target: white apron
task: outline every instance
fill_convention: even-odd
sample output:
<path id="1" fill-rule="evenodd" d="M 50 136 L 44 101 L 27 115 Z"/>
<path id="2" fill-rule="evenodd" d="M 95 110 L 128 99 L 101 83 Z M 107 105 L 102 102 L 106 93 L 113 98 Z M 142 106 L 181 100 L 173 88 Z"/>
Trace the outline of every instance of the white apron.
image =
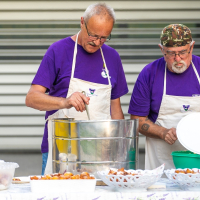
<path id="1" fill-rule="evenodd" d="M 200 96 L 189 97 L 185 96 L 180 96 L 166 95 L 166 78 L 167 66 L 166 64 L 165 69 L 164 82 L 163 95 L 158 117 L 155 123 L 159 125 L 168 129 L 172 128 L 172 127 L 176 128 L 179 121 L 185 116 L 191 113 L 192 112 L 200 112 Z M 165 163 L 165 169 L 168 169 L 175 168 L 172 158 L 171 153 L 174 151 L 186 150 L 180 143 L 178 140 L 172 145 L 171 145 L 167 143 L 163 140 L 146 137 L 145 150 L 145 169 L 154 169 L 161 165 L 161 164 Z M 197 78 L 200 85 L 200 78 L 196 69 L 192 61 L 192 66 L 197 77 Z"/>
<path id="2" fill-rule="evenodd" d="M 66 99 L 67 98 L 75 92 L 80 92 L 85 91 L 87 96 L 91 97 L 89 103 L 88 107 L 91 121 L 92 120 L 104 120 L 111 119 L 110 112 L 111 90 L 111 84 L 109 75 L 102 50 L 100 47 L 101 54 L 105 68 L 108 80 L 108 85 L 95 83 L 87 81 L 82 80 L 77 78 L 74 78 L 75 67 L 76 63 L 77 47 L 78 37 L 79 33 L 78 32 L 76 39 L 74 50 L 71 77 L 68 92 Z M 87 114 L 86 111 L 82 112 L 79 112 L 73 107 L 69 109 L 62 109 L 53 114 L 48 117 L 48 146 L 49 150 L 47 164 L 45 170 L 45 174 L 51 174 L 52 172 L 52 138 L 53 134 L 52 127 L 52 119 L 57 118 L 75 118 L 75 120 L 88 120 Z"/>

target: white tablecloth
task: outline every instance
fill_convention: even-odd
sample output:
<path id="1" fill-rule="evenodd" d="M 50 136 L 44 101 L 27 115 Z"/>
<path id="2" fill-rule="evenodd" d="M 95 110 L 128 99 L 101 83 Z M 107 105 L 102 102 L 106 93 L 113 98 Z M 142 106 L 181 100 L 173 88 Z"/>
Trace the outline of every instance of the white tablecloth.
<path id="1" fill-rule="evenodd" d="M 200 199 L 200 188 L 193 191 L 189 191 L 186 187 L 183 191 L 179 186 L 174 184 L 167 179 L 160 179 L 159 184 L 166 184 L 166 189 L 150 189 L 146 191 L 137 191 L 124 189 L 119 191 L 113 189 L 108 186 L 96 186 L 95 192 L 91 193 L 57 193 L 50 191 L 47 193 L 32 193 L 30 183 L 22 184 L 12 184 L 8 190 L 0 191 L 0 200 L 72 200 L 76 199 L 85 200 L 110 200 L 114 199 L 121 200 L 171 200 L 196 200 Z"/>

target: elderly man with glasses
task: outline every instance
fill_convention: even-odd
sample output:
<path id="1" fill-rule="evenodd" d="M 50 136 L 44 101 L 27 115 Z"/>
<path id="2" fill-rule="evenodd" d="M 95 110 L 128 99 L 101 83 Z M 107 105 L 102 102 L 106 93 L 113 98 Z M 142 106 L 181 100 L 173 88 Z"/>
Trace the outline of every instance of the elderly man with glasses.
<path id="1" fill-rule="evenodd" d="M 159 46 L 163 55 L 163 57 L 145 66 L 139 75 L 133 90 L 129 108 L 129 114 L 131 114 L 131 119 L 139 118 L 139 132 L 146 136 L 145 151 L 145 169 L 153 169 L 164 163 L 167 169 L 174 168 L 171 154 L 173 151 L 186 150 L 177 139 L 176 131 L 176 127 L 181 118 L 192 112 L 200 112 L 200 59 L 198 56 L 192 55 L 193 48 L 195 42 L 193 41 L 190 29 L 184 25 L 180 24 L 172 24 L 167 26 L 162 30 L 160 40 Z"/>
<path id="2" fill-rule="evenodd" d="M 39 110 L 47 111 L 45 117 L 46 121 L 42 145 L 43 166 L 42 175 L 46 169 L 45 173 L 52 173 L 52 167 L 45 164 L 53 161 L 47 162 L 48 153 L 50 146 L 47 140 L 51 141 L 52 133 L 51 125 L 51 120 L 55 118 L 75 118 L 75 120 L 87 120 L 88 116 L 85 110 L 88 106 L 90 120 L 92 120 L 125 119 L 121 108 L 120 97 L 127 93 L 128 89 L 120 57 L 118 52 L 104 43 L 111 39 L 111 33 L 115 20 L 115 14 L 113 9 L 103 3 L 98 3 L 89 6 L 81 19 L 80 24 L 81 30 L 75 35 L 68 37 L 56 42 L 49 47 L 32 82 L 32 84 L 26 98 L 26 105 Z"/>

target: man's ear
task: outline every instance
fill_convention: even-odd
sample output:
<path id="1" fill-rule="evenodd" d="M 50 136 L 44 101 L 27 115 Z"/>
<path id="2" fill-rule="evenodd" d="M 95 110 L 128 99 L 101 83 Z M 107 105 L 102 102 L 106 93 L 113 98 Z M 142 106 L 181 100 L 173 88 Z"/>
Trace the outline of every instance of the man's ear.
<path id="1" fill-rule="evenodd" d="M 196 41 L 192 41 L 192 45 L 191 50 L 193 50 L 195 42 Z"/>
<path id="2" fill-rule="evenodd" d="M 163 51 L 163 48 L 161 44 L 158 44 L 159 48 L 160 46 L 161 51 Z"/>
<path id="3" fill-rule="evenodd" d="M 82 28 L 84 24 L 84 19 L 85 18 L 81 17 L 81 21 L 80 26 Z"/>

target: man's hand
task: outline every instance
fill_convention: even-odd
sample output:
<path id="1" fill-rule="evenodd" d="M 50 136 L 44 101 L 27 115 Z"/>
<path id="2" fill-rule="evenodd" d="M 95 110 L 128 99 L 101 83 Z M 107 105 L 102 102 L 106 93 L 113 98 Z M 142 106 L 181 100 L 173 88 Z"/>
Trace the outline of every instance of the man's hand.
<path id="1" fill-rule="evenodd" d="M 85 96 L 84 94 L 79 92 L 77 92 L 73 93 L 70 97 L 67 98 L 65 102 L 65 106 L 63 107 L 70 109 L 68 108 L 74 107 L 77 111 L 81 111 L 82 112 L 86 109 L 85 106 L 85 102 L 88 106 L 90 98 Z"/>
<path id="2" fill-rule="evenodd" d="M 163 132 L 163 140 L 167 142 L 169 144 L 174 144 L 177 139 L 176 130 L 175 128 L 170 128 L 172 129 L 168 129 Z"/>
<path id="3" fill-rule="evenodd" d="M 51 96 L 45 93 L 47 89 L 47 88 L 44 87 L 39 85 L 32 85 L 26 97 L 26 104 L 29 108 L 30 107 L 43 111 L 57 110 L 66 108 L 68 109 L 72 107 L 75 107 L 76 110 L 79 111 L 83 112 L 85 109 L 85 104 L 83 103 L 89 104 L 89 102 L 90 98 L 85 96 L 84 94 L 80 92 L 76 92 L 74 93 L 69 97 L 68 98 L 58 97 Z"/>

